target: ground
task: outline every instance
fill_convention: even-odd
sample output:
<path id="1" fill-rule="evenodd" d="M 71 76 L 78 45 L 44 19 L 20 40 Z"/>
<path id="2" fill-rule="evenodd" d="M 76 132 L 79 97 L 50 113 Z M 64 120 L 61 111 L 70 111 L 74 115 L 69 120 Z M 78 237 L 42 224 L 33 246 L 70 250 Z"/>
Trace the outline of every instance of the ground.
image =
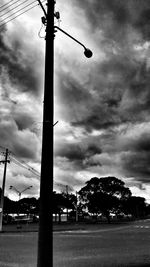
<path id="1" fill-rule="evenodd" d="M 150 266 L 150 220 L 139 221 L 127 223 L 103 224 L 67 224 L 55 225 L 53 239 L 53 267 L 124 267 L 137 266 L 135 267 Z M 37 255 L 38 225 L 24 225 L 22 229 L 17 229 L 16 226 L 12 227 L 6 226 L 3 228 L 4 232 L 0 234 L 0 267 L 36 267 Z"/>

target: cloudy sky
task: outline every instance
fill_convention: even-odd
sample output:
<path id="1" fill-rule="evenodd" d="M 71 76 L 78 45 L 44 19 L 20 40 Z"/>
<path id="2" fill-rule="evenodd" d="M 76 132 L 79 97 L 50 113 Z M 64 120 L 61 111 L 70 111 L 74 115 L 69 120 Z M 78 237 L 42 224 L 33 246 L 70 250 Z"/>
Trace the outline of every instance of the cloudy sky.
<path id="1" fill-rule="evenodd" d="M 99 177 L 114 176 L 124 181 L 130 188 L 134 195 L 144 196 L 150 203 L 150 74 L 150 4 L 148 0 L 114 0 L 110 1 L 106 0 L 57 0 L 56 11 L 60 12 L 60 21 L 58 25 L 93 51 L 93 58 L 87 59 L 84 55 L 82 47 L 60 32 L 56 32 L 55 43 L 55 99 L 55 112 L 54 121 L 60 121 L 54 128 L 54 178 L 57 190 L 63 188 L 59 184 L 68 185 L 75 190 L 80 189 L 87 180 L 95 176 Z M 1 152 L 6 147 L 13 152 L 16 158 L 27 163 L 36 170 L 40 171 L 43 89 L 45 41 L 44 42 L 45 29 L 41 27 L 42 10 L 38 6 L 0 28 L 0 140 Z M 9 185 L 15 185 L 20 191 L 30 184 L 34 187 L 27 192 L 28 196 L 39 196 L 39 178 L 29 171 L 11 162 L 8 166 L 7 172 L 6 193 L 9 197 L 16 197 L 15 193 L 9 191 Z M 0 19 L 4 22 L 6 10 L 1 11 L 5 6 L 0 9 Z M 0 178 L 3 174 L 3 165 L 0 165 Z M 3 4 L 11 1 L 5 0 Z"/>

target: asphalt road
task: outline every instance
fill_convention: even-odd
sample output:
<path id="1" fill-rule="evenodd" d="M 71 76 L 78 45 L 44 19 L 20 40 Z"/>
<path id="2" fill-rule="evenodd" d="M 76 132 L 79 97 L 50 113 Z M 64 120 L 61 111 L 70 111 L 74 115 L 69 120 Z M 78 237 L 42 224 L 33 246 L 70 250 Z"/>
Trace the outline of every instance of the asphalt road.
<path id="1" fill-rule="evenodd" d="M 53 248 L 54 252 L 54 262 L 53 267 L 101 267 L 105 266 L 110 267 L 127 267 L 134 266 L 139 267 L 146 266 L 150 266 L 150 221 L 148 220 L 146 221 L 141 221 L 134 223 L 130 225 L 116 226 L 108 227 L 110 228 L 91 230 L 79 230 L 56 232 L 54 234 L 54 244 Z"/>
<path id="2" fill-rule="evenodd" d="M 11 233 L 0 233 L 0 267 L 36 267 L 37 249 L 37 232 L 24 233 L 18 232 L 19 233 L 12 232 L 14 233 L 9 232 Z"/>
<path id="3" fill-rule="evenodd" d="M 134 266 L 139 267 L 146 266 L 150 266 L 150 220 L 146 220 L 124 225 L 89 225 L 85 227 L 76 226 L 74 230 L 56 231 L 54 233 L 53 258 L 54 262 L 52 266 L 57 267 L 107 267 L 127 267 Z M 36 267 L 37 255 L 37 232 L 24 232 L 24 233 L 7 232 L 5 233 L 0 233 L 0 267 Z"/>

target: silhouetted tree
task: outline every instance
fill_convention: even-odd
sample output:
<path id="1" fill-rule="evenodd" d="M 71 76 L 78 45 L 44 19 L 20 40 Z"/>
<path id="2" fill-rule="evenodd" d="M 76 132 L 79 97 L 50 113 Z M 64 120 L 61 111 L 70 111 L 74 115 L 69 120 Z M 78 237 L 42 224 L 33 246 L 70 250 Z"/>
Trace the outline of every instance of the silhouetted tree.
<path id="1" fill-rule="evenodd" d="M 74 211 L 76 206 L 77 200 L 77 199 L 75 195 L 71 193 L 71 194 L 63 192 L 62 194 L 64 198 L 64 203 L 66 208 L 71 209 Z"/>
<path id="2" fill-rule="evenodd" d="M 150 215 L 150 204 L 146 204 L 146 215 Z"/>
<path id="3" fill-rule="evenodd" d="M 65 193 L 63 192 L 64 193 L 59 193 L 53 192 L 53 213 L 55 214 L 59 214 L 59 221 L 61 221 L 61 215 L 64 209 L 70 209 L 75 210 L 76 200 L 76 196 L 72 194 Z"/>
<path id="4" fill-rule="evenodd" d="M 60 193 L 53 192 L 53 214 L 59 214 L 59 222 L 61 222 L 61 214 L 63 210 L 65 207 L 66 203 L 65 203 L 66 201 L 64 196 Z"/>
<path id="5" fill-rule="evenodd" d="M 18 208 L 17 207 L 17 201 L 14 201 L 8 198 L 9 197 L 4 197 L 4 214 L 15 213 L 17 213 Z"/>
<path id="6" fill-rule="evenodd" d="M 33 197 L 29 198 L 23 198 L 21 199 L 17 202 L 19 211 L 20 213 L 31 214 L 37 214 L 39 210 L 38 204 L 39 204 L 37 199 Z"/>
<path id="7" fill-rule="evenodd" d="M 94 177 L 87 181 L 85 186 L 79 191 L 80 198 L 83 208 L 87 208 L 90 213 L 97 214 L 97 215 L 101 213 L 107 218 L 108 222 L 110 222 L 110 212 L 117 212 L 120 210 L 121 206 L 121 201 L 127 199 L 131 196 L 131 191 L 126 187 L 125 186 L 124 182 L 119 179 L 115 177 L 108 177 L 100 178 Z"/>
<path id="8" fill-rule="evenodd" d="M 146 207 L 145 198 L 142 197 L 132 196 L 131 197 L 124 201 L 123 204 L 123 209 L 126 214 L 132 214 L 135 218 L 144 217 L 146 214 Z"/>

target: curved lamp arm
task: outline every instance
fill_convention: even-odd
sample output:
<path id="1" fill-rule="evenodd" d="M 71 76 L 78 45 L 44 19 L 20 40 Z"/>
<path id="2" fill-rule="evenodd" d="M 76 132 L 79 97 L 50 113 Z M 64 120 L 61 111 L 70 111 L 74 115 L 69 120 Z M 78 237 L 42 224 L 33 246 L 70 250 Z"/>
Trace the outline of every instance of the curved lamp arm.
<path id="1" fill-rule="evenodd" d="M 14 189 L 18 194 L 21 192 L 14 187 L 15 186 L 10 186 L 9 190 L 10 189 Z"/>
<path id="2" fill-rule="evenodd" d="M 26 188 L 19 193 L 22 193 L 27 190 L 33 187 L 31 186 L 30 186 Z"/>
<path id="3" fill-rule="evenodd" d="M 84 48 L 84 55 L 88 58 L 92 57 L 93 54 L 91 50 L 86 47 L 85 46 L 85 45 L 80 42 L 72 36 L 63 30 L 59 27 L 58 26 L 54 26 L 54 29 L 58 29 L 59 30 L 72 39 L 79 44 Z"/>

